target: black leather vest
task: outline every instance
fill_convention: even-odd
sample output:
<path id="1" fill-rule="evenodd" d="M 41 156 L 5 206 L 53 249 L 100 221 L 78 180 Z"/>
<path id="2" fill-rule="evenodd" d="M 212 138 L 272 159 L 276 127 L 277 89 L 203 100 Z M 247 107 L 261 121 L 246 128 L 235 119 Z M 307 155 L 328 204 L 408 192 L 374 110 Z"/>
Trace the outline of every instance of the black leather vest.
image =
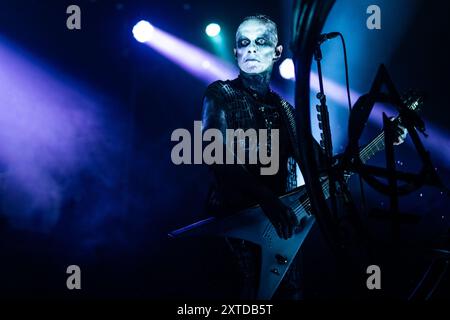
<path id="1" fill-rule="evenodd" d="M 264 97 L 260 97 L 257 93 L 249 90 L 244 87 L 239 77 L 237 79 L 225 81 L 217 81 L 208 86 L 205 95 L 219 102 L 224 109 L 228 129 L 267 129 L 270 137 L 270 129 L 279 129 L 279 168 L 278 173 L 272 176 L 263 176 L 259 175 L 260 165 L 246 165 L 247 169 L 254 174 L 259 176 L 260 181 L 269 187 L 275 194 L 279 195 L 291 190 L 297 186 L 296 163 L 294 159 L 298 159 L 298 152 L 297 148 L 294 116 L 292 106 L 273 91 L 269 91 Z M 217 195 L 218 188 L 213 188 L 210 201 L 216 201 L 222 195 Z M 219 205 L 216 203 L 213 207 Z"/>

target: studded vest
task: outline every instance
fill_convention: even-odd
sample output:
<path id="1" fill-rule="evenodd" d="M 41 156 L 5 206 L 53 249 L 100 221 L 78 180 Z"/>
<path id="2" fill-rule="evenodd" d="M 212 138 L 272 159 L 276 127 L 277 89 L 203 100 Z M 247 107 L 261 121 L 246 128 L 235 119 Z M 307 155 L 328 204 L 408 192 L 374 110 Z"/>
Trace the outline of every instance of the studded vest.
<path id="1" fill-rule="evenodd" d="M 258 96 L 258 94 L 247 89 L 243 85 L 240 78 L 226 81 L 217 81 L 208 86 L 205 95 L 213 99 L 222 105 L 225 112 L 226 123 L 227 129 L 243 129 L 244 131 L 251 128 L 256 129 L 268 129 L 268 150 L 270 150 L 270 139 L 271 129 L 279 129 L 279 168 L 278 173 L 272 176 L 263 176 L 259 175 L 260 165 L 245 165 L 248 170 L 259 177 L 260 181 L 268 186 L 277 195 L 287 192 L 293 189 L 297 186 L 296 162 L 299 158 L 298 144 L 296 142 L 297 137 L 295 127 L 294 109 L 289 103 L 274 92 L 270 91 L 263 97 Z M 217 188 L 212 187 L 210 198 L 210 202 L 217 201 Z M 207 122 L 206 115 L 204 115 L 203 123 Z"/>

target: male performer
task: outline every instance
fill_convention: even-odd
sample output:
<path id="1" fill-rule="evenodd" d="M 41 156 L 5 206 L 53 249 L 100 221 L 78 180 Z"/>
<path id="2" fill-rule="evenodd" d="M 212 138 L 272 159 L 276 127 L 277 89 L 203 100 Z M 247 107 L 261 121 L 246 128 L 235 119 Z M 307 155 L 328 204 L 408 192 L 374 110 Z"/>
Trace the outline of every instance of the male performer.
<path id="1" fill-rule="evenodd" d="M 260 175 L 262 164 L 218 164 L 210 165 L 215 177 L 215 183 L 211 190 L 208 201 L 207 210 L 218 215 L 231 214 L 254 204 L 259 204 L 281 238 L 287 239 L 292 236 L 298 220 L 292 210 L 284 205 L 277 197 L 296 187 L 296 169 L 294 155 L 294 148 L 295 124 L 293 120 L 293 107 L 276 93 L 269 88 L 269 84 L 274 64 L 281 56 L 283 48 L 278 41 L 277 26 L 271 19 L 263 15 L 245 17 L 236 32 L 234 53 L 240 72 L 238 79 L 223 81 L 217 81 L 208 86 L 203 100 L 203 130 L 213 128 L 220 129 L 226 141 L 225 129 L 267 129 L 269 133 L 268 141 L 258 141 L 258 147 L 263 143 L 270 141 L 270 130 L 279 129 L 278 149 L 279 169 L 275 175 Z M 244 276 L 243 298 L 255 298 L 258 273 L 258 249 L 251 243 L 229 239 L 232 250 L 236 254 Z M 294 261 L 275 295 L 279 298 L 298 299 L 301 295 L 297 263 Z M 316 158 L 321 163 L 321 147 L 315 142 Z M 244 140 L 236 144 L 247 145 Z M 405 137 L 399 137 L 398 143 Z"/>

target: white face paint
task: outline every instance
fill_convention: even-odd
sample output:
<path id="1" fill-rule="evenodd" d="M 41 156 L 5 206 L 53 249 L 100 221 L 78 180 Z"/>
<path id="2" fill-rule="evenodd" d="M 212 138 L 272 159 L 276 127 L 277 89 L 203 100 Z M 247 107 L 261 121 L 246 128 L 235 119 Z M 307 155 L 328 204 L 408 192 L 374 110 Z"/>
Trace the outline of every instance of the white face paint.
<path id="1" fill-rule="evenodd" d="M 256 19 L 252 19 L 243 22 L 239 27 L 236 34 L 236 57 L 239 68 L 244 72 L 250 74 L 258 74 L 271 69 L 274 63 L 277 58 L 275 49 L 277 44 L 277 35 L 272 25 Z"/>

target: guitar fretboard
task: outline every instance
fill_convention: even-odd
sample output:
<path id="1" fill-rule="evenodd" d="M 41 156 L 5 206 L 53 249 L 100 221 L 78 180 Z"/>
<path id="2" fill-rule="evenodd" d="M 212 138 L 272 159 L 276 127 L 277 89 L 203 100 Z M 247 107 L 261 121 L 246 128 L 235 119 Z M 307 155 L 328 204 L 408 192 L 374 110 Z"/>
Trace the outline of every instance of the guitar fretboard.
<path id="1" fill-rule="evenodd" d="M 384 140 L 384 132 L 382 132 L 373 140 L 365 147 L 360 151 L 360 158 L 363 163 L 366 162 L 378 152 L 384 149 L 385 145 Z M 309 197 L 302 202 L 292 208 L 297 216 L 304 211 L 311 212 L 311 205 Z M 322 189 L 325 199 L 328 199 L 330 195 L 329 192 L 329 184 L 327 179 L 322 182 Z"/>
<path id="2" fill-rule="evenodd" d="M 385 146 L 384 139 L 384 132 L 381 132 L 376 138 L 360 151 L 360 158 L 363 163 L 365 163 L 371 158 L 378 152 L 383 150 Z"/>
<path id="3" fill-rule="evenodd" d="M 378 152 L 383 150 L 385 147 L 384 137 L 385 138 L 384 132 L 382 132 L 366 146 L 359 153 L 362 163 L 365 163 L 371 158 Z M 300 201 L 297 205 L 292 208 L 297 216 L 304 211 L 311 212 L 311 204 L 309 198 L 307 198 L 303 201 Z M 422 103 L 422 99 L 419 95 L 418 97 L 411 97 L 407 98 L 404 102 L 407 107 L 411 110 L 416 110 L 420 108 Z M 322 182 L 322 189 L 325 199 L 328 199 L 330 195 L 329 192 L 329 184 L 327 179 Z M 345 178 L 348 179 L 349 175 Z"/>

